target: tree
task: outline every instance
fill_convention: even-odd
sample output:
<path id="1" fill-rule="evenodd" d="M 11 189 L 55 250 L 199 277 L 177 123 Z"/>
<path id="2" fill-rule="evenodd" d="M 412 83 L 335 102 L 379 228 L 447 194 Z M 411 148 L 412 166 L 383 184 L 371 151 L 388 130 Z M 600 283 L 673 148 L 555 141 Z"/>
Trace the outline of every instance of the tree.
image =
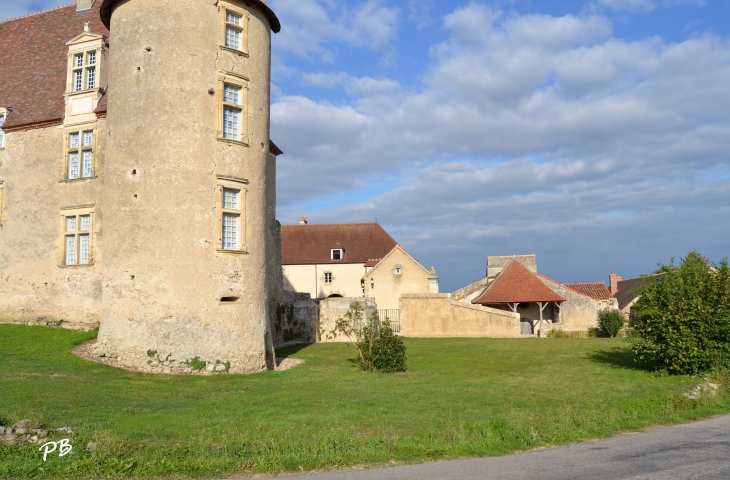
<path id="1" fill-rule="evenodd" d="M 389 372 L 406 371 L 406 348 L 401 338 L 394 335 L 388 319 L 381 323 L 378 315 L 375 311 L 369 318 L 365 319 L 365 310 L 360 302 L 353 302 L 344 317 L 337 320 L 335 328 L 331 333 L 336 337 L 338 333 L 348 337 L 358 353 L 361 367 L 365 371 L 376 371 Z"/>
<path id="2" fill-rule="evenodd" d="M 642 360 L 656 362 L 661 370 L 671 374 L 695 374 L 718 367 L 730 367 L 730 273 L 727 257 L 718 264 L 713 264 L 697 252 L 691 252 L 676 266 L 672 260 L 669 265 L 662 265 L 658 272 L 664 276 L 647 277 L 645 282 L 636 292 L 641 296 L 632 309 L 630 324 L 633 330 L 632 350 Z"/>

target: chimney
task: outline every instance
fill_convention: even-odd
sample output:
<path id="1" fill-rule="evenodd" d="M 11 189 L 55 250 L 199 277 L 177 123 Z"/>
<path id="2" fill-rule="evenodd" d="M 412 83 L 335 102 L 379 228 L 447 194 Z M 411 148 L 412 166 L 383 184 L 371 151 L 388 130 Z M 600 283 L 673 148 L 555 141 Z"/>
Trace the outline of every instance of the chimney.
<path id="1" fill-rule="evenodd" d="M 617 274 L 612 270 L 609 276 L 610 291 L 612 295 L 615 295 L 618 290 L 618 282 L 622 281 L 622 277 L 621 276 Z"/>
<path id="2" fill-rule="evenodd" d="M 86 11 L 90 10 L 93 5 L 95 2 L 95 0 L 77 0 L 76 3 L 76 11 L 79 12 Z"/>
<path id="3" fill-rule="evenodd" d="M 308 223 L 305 217 L 301 217 L 299 221 L 299 224 L 302 225 L 307 225 Z"/>

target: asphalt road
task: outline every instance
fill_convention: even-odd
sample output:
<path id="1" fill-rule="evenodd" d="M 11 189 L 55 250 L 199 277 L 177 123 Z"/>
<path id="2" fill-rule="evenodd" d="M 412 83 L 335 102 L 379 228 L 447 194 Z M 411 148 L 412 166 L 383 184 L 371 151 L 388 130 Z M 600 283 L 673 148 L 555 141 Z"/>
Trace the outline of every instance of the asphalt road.
<path id="1" fill-rule="evenodd" d="M 287 475 L 267 478 L 310 480 L 463 480 L 517 479 L 545 480 L 588 479 L 592 480 L 615 479 L 717 479 L 730 480 L 730 414 L 690 424 L 652 429 L 645 432 L 627 435 L 569 446 L 533 451 L 500 457 L 476 458 L 365 470 L 357 470 L 323 473 Z"/>

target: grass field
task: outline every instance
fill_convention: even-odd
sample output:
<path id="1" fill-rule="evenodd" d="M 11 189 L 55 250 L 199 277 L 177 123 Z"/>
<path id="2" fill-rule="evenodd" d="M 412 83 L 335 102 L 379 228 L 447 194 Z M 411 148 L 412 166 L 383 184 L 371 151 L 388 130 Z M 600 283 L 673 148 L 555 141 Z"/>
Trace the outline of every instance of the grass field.
<path id="1" fill-rule="evenodd" d="M 305 359 L 306 364 L 287 371 L 241 376 L 157 376 L 123 371 L 77 358 L 70 353 L 72 346 L 95 335 L 49 328 L 0 325 L 0 416 L 12 421 L 29 418 L 38 426 L 72 428 L 73 453 L 60 458 L 52 454 L 44 463 L 36 445 L 0 446 L 0 478 L 176 478 L 224 476 L 229 474 L 281 472 L 409 462 L 470 456 L 493 455 L 611 435 L 655 425 L 687 421 L 730 411 L 730 397 L 723 392 L 713 399 L 691 401 L 680 395 L 704 380 L 686 377 L 659 377 L 633 362 L 623 339 L 407 339 L 408 372 L 395 374 L 363 374 L 352 360 L 355 352 L 343 344 L 322 344 L 284 349 L 279 354 Z M 91 440 L 98 444 L 92 453 L 83 448 Z"/>

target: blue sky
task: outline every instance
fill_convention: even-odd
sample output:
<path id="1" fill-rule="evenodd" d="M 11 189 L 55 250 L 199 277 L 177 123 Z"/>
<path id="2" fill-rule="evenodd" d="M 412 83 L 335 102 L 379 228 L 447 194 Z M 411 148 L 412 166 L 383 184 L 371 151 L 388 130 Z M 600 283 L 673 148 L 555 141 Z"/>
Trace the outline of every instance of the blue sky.
<path id="1" fill-rule="evenodd" d="M 641 0 L 449 2 L 436 0 L 269 0 L 282 22 L 282 32 L 273 38 L 272 137 L 285 153 L 278 162 L 278 218 L 286 225 L 304 215 L 313 223 L 378 221 L 427 267 L 436 266 L 443 291 L 451 291 L 484 275 L 486 256 L 537 253 L 539 272 L 561 281 L 605 281 L 611 269 L 629 279 L 695 249 L 716 261 L 729 254 L 730 225 L 730 1 Z M 0 19 L 59 5 L 64 2 L 0 0 Z"/>

